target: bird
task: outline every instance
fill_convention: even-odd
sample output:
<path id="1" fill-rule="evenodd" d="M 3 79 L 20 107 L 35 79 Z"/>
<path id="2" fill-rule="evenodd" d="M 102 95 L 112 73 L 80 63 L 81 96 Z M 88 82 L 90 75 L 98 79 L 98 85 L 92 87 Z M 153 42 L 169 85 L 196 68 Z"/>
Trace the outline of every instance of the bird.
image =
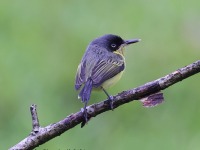
<path id="1" fill-rule="evenodd" d="M 86 108 L 91 95 L 92 90 L 102 90 L 107 96 L 110 103 L 110 107 L 113 111 L 113 97 L 109 95 L 106 89 L 110 87 L 116 83 L 121 77 L 123 73 L 126 66 L 124 53 L 125 47 L 131 44 L 136 43 L 140 41 L 138 38 L 127 40 L 122 39 L 120 36 L 112 34 L 107 34 L 96 38 L 90 42 L 83 56 L 79 65 L 78 66 L 76 75 L 75 80 L 75 89 L 80 91 L 78 95 L 78 98 L 85 104 L 84 107 L 83 114 L 84 112 L 84 121 L 83 121 L 81 126 L 84 126 L 88 121 L 87 112 Z"/>

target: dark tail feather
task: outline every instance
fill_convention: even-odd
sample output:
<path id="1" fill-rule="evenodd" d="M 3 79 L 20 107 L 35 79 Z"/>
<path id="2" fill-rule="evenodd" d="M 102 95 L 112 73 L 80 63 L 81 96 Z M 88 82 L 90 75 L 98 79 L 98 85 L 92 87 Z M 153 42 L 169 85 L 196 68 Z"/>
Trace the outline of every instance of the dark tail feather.
<path id="1" fill-rule="evenodd" d="M 79 94 L 80 99 L 81 97 L 82 102 L 88 102 L 90 98 L 92 87 L 92 80 L 90 79 L 88 79 L 84 86 L 81 90 Z"/>
<path id="2" fill-rule="evenodd" d="M 79 94 L 80 99 L 81 97 L 82 102 L 83 102 L 85 103 L 84 108 L 84 113 L 83 111 L 84 115 L 84 119 L 85 119 L 81 124 L 81 128 L 88 122 L 87 109 L 86 111 L 87 104 L 90 98 L 92 89 L 92 80 L 90 79 L 88 79 L 84 86 L 81 90 Z"/>

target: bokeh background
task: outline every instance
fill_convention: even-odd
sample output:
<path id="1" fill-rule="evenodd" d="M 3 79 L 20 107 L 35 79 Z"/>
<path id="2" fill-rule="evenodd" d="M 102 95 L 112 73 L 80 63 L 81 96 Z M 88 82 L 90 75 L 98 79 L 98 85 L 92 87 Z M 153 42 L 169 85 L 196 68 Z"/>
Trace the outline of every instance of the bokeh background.
<path id="1" fill-rule="evenodd" d="M 108 90 L 110 94 L 114 95 L 121 91 L 133 88 L 165 75 L 179 68 L 198 60 L 200 55 L 200 1 L 196 0 L 146 0 L 134 1 L 128 0 L 96 1 L 88 0 L 84 1 L 72 0 L 47 1 L 41 0 L 28 1 L 22 0 L 14 1 L 4 0 L 0 2 L 0 149 L 7 149 L 25 138 L 31 132 L 31 119 L 29 108 L 32 103 L 37 104 L 40 123 L 43 126 L 56 122 L 64 118 L 68 115 L 79 110 L 84 105 L 77 98 L 77 93 L 74 89 L 74 78 L 78 64 L 88 44 L 92 39 L 107 33 L 117 34 L 126 39 L 133 38 L 142 38 L 141 42 L 129 47 L 126 52 L 127 67 L 122 79 L 112 88 Z M 79 125 L 58 137 L 44 144 L 36 149 L 77 149 L 93 150 L 110 149 L 119 150 L 123 149 L 174 150 L 200 150 L 200 95 L 199 91 L 200 87 L 200 76 L 197 74 L 165 90 L 164 93 L 166 101 L 157 107 L 147 109 L 142 107 L 140 102 L 133 102 L 125 105 L 113 111 L 107 112 L 91 120 L 88 125 L 81 129 Z M 92 94 L 90 104 L 101 101 L 107 97 L 102 92 Z"/>

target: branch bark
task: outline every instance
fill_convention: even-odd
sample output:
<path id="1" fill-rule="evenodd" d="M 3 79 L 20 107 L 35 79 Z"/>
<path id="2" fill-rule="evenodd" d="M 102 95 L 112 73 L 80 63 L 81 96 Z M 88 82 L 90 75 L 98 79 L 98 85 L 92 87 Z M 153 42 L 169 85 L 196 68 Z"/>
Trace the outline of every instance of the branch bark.
<path id="1" fill-rule="evenodd" d="M 200 72 L 200 60 L 197 61 L 189 65 L 179 69 L 165 76 L 153 81 L 147 83 L 143 85 L 136 88 L 130 90 L 124 91 L 114 96 L 113 97 L 113 107 L 116 108 L 124 104 L 132 101 L 141 99 L 165 89 L 172 85 L 189 77 Z M 83 112 L 81 111 L 72 114 L 60 121 L 49 125 L 45 127 L 41 127 L 40 128 L 36 110 L 36 105 L 32 105 L 31 107 L 32 121 L 33 128 L 31 134 L 20 142 L 11 148 L 9 149 L 11 150 L 22 149 L 31 149 L 35 148 L 44 143 L 60 135 L 66 131 L 74 127 L 84 121 Z M 98 103 L 91 105 L 87 107 L 87 110 L 89 117 L 94 117 L 102 113 L 110 110 L 109 100 L 105 100 Z"/>

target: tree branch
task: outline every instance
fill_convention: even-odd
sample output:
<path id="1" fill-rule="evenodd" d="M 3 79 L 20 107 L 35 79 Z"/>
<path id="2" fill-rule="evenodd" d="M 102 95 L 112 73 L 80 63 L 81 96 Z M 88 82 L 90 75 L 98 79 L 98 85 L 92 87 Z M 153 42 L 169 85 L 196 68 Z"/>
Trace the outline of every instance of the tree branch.
<path id="1" fill-rule="evenodd" d="M 151 82 L 145 84 L 136 88 L 130 90 L 124 91 L 114 96 L 113 97 L 113 107 L 116 108 L 126 103 L 146 97 L 150 95 L 158 92 L 165 89 L 174 84 L 195 74 L 200 72 L 200 60 L 197 61 L 189 65 L 179 69 L 165 76 Z M 42 144 L 72 128 L 79 124 L 84 120 L 83 113 L 82 111 L 77 112 L 72 114 L 68 116 L 62 120 L 56 123 L 51 124 L 45 127 L 41 127 L 40 128 L 36 110 L 36 105 L 32 105 L 31 107 L 32 121 L 33 129 L 30 135 L 20 142 L 11 148 L 9 149 L 11 150 L 22 149 L 32 149 Z M 105 100 L 98 103 L 91 105 L 87 107 L 87 110 L 89 117 L 94 117 L 102 113 L 110 110 L 109 100 Z"/>

